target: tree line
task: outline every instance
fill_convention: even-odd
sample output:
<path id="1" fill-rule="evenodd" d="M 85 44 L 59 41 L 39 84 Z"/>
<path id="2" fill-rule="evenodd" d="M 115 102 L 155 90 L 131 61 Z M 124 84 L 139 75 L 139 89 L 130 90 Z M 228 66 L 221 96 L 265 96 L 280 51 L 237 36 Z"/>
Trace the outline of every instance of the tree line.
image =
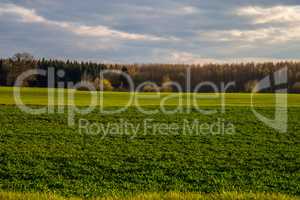
<path id="1" fill-rule="evenodd" d="M 199 83 L 207 82 L 208 81 L 218 86 L 232 82 L 236 84 L 226 90 L 229 92 L 250 92 L 258 82 L 266 76 L 270 77 L 271 86 L 264 92 L 273 92 L 278 88 L 274 82 L 274 72 L 286 67 L 288 71 L 288 81 L 284 87 L 288 88 L 288 92 L 295 93 L 300 92 L 300 62 L 293 62 L 243 63 L 221 64 L 188 65 L 182 64 L 110 64 L 90 62 L 67 61 L 51 59 L 36 59 L 31 55 L 27 53 L 19 53 L 10 58 L 0 59 L 0 86 L 13 86 L 18 76 L 29 69 L 40 69 L 47 70 L 52 67 L 55 72 L 63 71 L 65 76 L 55 76 L 55 83 L 54 87 L 58 87 L 57 82 L 64 82 L 66 88 L 68 82 L 77 83 L 83 81 L 88 81 L 93 83 L 97 89 L 101 85 L 103 90 L 128 91 L 129 87 L 129 83 L 125 77 L 116 73 L 110 73 L 106 74 L 104 79 L 100 77 L 100 72 L 104 70 L 109 70 L 122 71 L 130 76 L 135 86 L 145 82 L 156 83 L 147 85 L 142 89 L 145 91 L 154 91 L 159 90 L 169 92 L 176 91 L 176 87 L 166 83 L 172 82 L 176 82 L 186 91 L 195 89 Z M 26 79 L 22 86 L 33 87 L 48 87 L 47 82 L 47 76 L 37 75 Z M 199 88 L 198 92 L 211 92 L 213 88 L 207 85 Z M 190 81 L 187 83 L 187 69 L 190 69 Z"/>

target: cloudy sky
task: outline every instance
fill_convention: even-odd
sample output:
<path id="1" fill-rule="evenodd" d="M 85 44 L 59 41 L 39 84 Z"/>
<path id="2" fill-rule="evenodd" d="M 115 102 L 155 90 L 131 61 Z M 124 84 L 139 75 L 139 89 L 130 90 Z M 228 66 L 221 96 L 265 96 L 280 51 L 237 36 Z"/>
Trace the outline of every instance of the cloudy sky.
<path id="1" fill-rule="evenodd" d="M 87 0 L 0 0 L 0 57 L 8 57 L 17 52 L 28 52 L 38 57 L 65 59 L 88 60 L 103 62 L 150 63 L 195 63 L 216 62 L 282 60 L 296 60 L 300 58 L 300 0 L 213 0 L 207 1 L 201 0 Z"/>

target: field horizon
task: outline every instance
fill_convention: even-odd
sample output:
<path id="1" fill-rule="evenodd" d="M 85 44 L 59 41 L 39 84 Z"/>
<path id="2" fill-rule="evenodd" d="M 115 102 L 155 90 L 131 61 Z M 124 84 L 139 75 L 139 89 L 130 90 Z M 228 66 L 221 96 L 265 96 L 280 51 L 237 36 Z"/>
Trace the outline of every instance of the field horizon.
<path id="1" fill-rule="evenodd" d="M 15 87 L 20 89 L 20 94 L 22 102 L 26 105 L 36 105 L 38 106 L 51 104 L 56 105 L 66 106 L 70 104 L 68 94 L 70 94 L 74 97 L 74 101 L 70 102 L 77 106 L 91 106 L 91 94 L 95 94 L 99 101 L 93 104 L 96 106 L 110 106 L 115 107 L 122 106 L 126 106 L 130 100 L 130 97 L 138 99 L 139 106 L 159 106 L 163 98 L 170 97 L 169 100 L 165 101 L 165 106 L 186 106 L 194 104 L 200 106 L 221 106 L 223 99 L 224 101 L 224 106 L 245 106 L 264 107 L 275 106 L 275 96 L 287 95 L 287 102 L 289 107 L 299 107 L 300 96 L 299 94 L 281 93 L 246 93 L 248 92 L 241 93 L 237 92 L 227 93 L 214 93 L 210 92 L 204 93 L 192 93 L 162 92 L 158 93 L 150 92 L 131 92 L 109 91 L 100 92 L 98 91 L 80 91 L 72 89 L 42 88 L 24 87 Z M 16 103 L 14 99 L 14 87 L 0 87 L 0 104 L 5 105 L 15 105 Z M 48 89 L 51 95 L 53 94 L 54 102 L 48 102 Z M 63 96 L 63 102 L 58 102 L 58 95 Z M 134 101 L 127 106 L 137 106 Z M 182 103 L 179 105 L 179 99 L 182 98 Z M 251 101 L 251 95 L 253 95 L 253 105 Z M 100 102 L 100 97 L 103 98 L 103 102 Z M 187 98 L 191 98 L 189 102 L 187 102 Z"/>

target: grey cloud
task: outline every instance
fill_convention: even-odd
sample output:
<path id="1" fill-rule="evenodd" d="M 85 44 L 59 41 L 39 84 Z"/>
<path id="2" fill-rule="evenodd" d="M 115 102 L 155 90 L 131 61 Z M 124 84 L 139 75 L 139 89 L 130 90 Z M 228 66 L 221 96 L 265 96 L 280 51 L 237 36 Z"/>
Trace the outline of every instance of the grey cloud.
<path id="1" fill-rule="evenodd" d="M 243 1 L 231 0 L 222 1 L 216 0 L 206 1 L 184 0 L 132 0 L 128 1 L 120 0 L 105 1 L 101 0 L 91 0 L 87 1 L 77 0 L 66 1 L 62 0 L 41 1 L 37 0 L 4 0 L 0 3 L 9 3 L 29 9 L 34 9 L 37 14 L 53 24 L 46 26 L 36 23 L 22 23 L 16 20 L 14 15 L 1 15 L 0 20 L 0 49 L 0 56 L 8 56 L 18 51 L 29 51 L 40 57 L 52 57 L 76 59 L 107 60 L 119 62 L 161 62 L 184 57 L 181 59 L 201 61 L 202 59 L 223 60 L 234 58 L 241 59 L 248 57 L 257 58 L 261 57 L 270 58 L 296 58 L 300 56 L 297 37 L 288 29 L 284 34 L 282 26 L 275 27 L 283 33 L 283 38 L 287 33 L 291 36 L 289 41 L 279 42 L 275 40 L 272 44 L 268 44 L 248 39 L 257 37 L 261 30 L 268 28 L 269 24 L 255 24 L 253 16 L 242 16 L 237 13 L 237 8 L 252 6 L 270 8 L 278 5 L 289 6 L 300 5 L 298 0 L 247 0 Z M 232 40 L 220 41 L 222 35 L 218 35 L 213 39 L 213 33 L 232 33 L 231 30 L 237 30 L 240 35 L 239 39 L 234 38 L 229 34 Z M 153 36 L 153 40 L 142 40 L 146 36 Z M 169 39 L 168 42 L 161 40 L 154 40 L 159 38 Z M 111 37 L 112 33 L 119 37 Z M 126 40 L 129 36 L 133 40 Z M 107 31 L 106 35 L 100 32 Z"/>

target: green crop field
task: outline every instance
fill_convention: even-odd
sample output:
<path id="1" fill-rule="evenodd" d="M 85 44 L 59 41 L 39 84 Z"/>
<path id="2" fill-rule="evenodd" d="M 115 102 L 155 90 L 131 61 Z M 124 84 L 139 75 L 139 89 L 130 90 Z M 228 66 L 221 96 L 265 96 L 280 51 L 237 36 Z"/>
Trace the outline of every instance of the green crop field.
<path id="1" fill-rule="evenodd" d="M 181 97 L 183 106 L 193 104 L 194 98 L 197 105 L 200 106 L 220 106 L 222 97 L 224 94 L 225 104 L 227 106 L 251 106 L 251 94 L 247 93 L 231 93 L 223 94 L 199 93 L 195 94 L 189 93 L 174 93 L 165 103 L 166 105 L 173 106 L 177 106 Z M 103 92 L 105 93 L 93 92 L 98 98 L 98 101 L 94 105 L 105 106 L 124 106 L 130 103 L 130 106 L 135 106 L 137 103 L 142 106 L 158 106 L 163 98 L 168 97 L 171 93 L 161 93 L 159 96 L 154 93 L 138 93 L 116 92 Z M 21 88 L 20 91 L 21 99 L 25 105 L 48 105 L 52 102 L 48 102 L 48 94 L 54 94 L 54 105 L 68 105 L 73 102 L 68 99 L 68 90 L 62 90 L 52 89 L 48 90 L 44 88 Z M 253 94 L 253 105 L 259 107 L 265 107 L 274 106 L 275 98 L 274 94 Z M 92 92 L 80 91 L 69 92 L 74 96 L 74 103 L 78 106 L 89 106 L 91 103 Z M 7 105 L 15 105 L 14 96 L 14 90 L 10 87 L 0 87 L 0 104 Z M 300 95 L 296 94 L 288 94 L 288 103 L 290 107 L 300 107 Z M 64 98 L 64 102 L 58 102 L 57 97 L 60 92 Z M 101 96 L 103 97 L 103 101 L 99 101 Z M 187 100 L 189 97 L 190 101 Z M 131 97 L 132 101 L 130 102 Z"/>
<path id="2" fill-rule="evenodd" d="M 215 94 L 174 94 L 174 98 L 165 101 L 166 109 L 172 109 L 179 104 L 179 97 L 182 96 L 183 101 L 180 105 L 184 108 L 190 107 L 190 112 L 182 112 L 171 114 L 165 114 L 161 111 L 151 115 L 141 113 L 133 101 L 126 111 L 112 115 L 101 113 L 101 107 L 111 110 L 126 105 L 131 95 L 139 99 L 138 104 L 148 110 L 158 109 L 162 99 L 171 94 L 163 94 L 159 97 L 150 99 L 151 93 L 128 94 L 130 93 L 104 92 L 103 100 L 96 103 L 97 107 L 91 113 L 84 115 L 75 114 L 75 126 L 68 126 L 68 106 L 72 105 L 68 98 L 67 90 L 51 90 L 56 95 L 61 93 L 65 100 L 60 102 L 55 98 L 54 105 L 64 106 L 65 112 L 36 115 L 22 112 L 15 104 L 12 88 L 0 88 L 0 164 L 0 199 L 60 199 L 70 197 L 78 198 L 127 197 L 133 196 L 133 199 L 274 199 L 296 199 L 300 194 L 300 95 L 288 94 L 288 129 L 286 133 L 281 133 L 267 126 L 253 114 L 250 94 L 224 94 L 225 106 L 223 113 L 221 105 L 221 94 L 215 98 Z M 49 103 L 47 89 L 23 88 L 21 92 L 22 102 L 34 108 L 43 107 Z M 255 94 L 253 101 L 254 109 L 265 116 L 273 117 L 274 112 L 275 96 L 271 94 Z M 190 127 L 187 134 L 185 131 L 187 124 L 193 124 L 195 120 L 202 124 L 213 125 L 234 125 L 234 133 L 211 134 L 207 129 L 196 130 Z M 108 134 L 103 127 L 125 122 L 136 127 L 142 127 L 148 119 L 147 135 L 144 128 L 124 134 L 120 128 Z M 101 127 L 96 134 L 86 134 L 79 131 L 78 124 L 81 118 Z M 75 93 L 75 105 L 84 107 L 89 105 L 91 96 L 90 92 L 79 91 Z M 216 110 L 214 114 L 207 115 L 199 113 L 188 99 L 195 96 L 197 105 L 206 110 Z M 176 125 L 176 129 L 155 130 L 156 125 L 160 123 Z"/>

